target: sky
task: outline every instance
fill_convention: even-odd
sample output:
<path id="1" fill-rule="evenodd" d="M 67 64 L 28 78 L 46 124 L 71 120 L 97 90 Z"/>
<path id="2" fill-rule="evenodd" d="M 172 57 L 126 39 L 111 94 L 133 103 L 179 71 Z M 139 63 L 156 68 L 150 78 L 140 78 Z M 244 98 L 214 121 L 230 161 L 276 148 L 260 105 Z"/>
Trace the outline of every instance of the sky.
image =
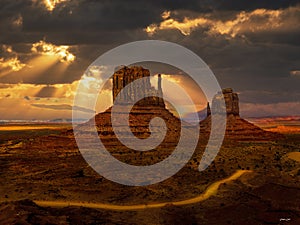
<path id="1" fill-rule="evenodd" d="M 111 49 L 125 43 L 142 40 L 162 40 L 177 43 L 193 51 L 207 63 L 219 82 L 222 88 L 230 87 L 239 94 L 241 116 L 248 117 L 281 116 L 300 115 L 300 0 L 174 0 L 170 1 L 122 0 L 0 0 L 0 120 L 49 120 L 59 118 L 71 118 L 73 101 L 78 83 L 88 66 L 102 54 Z M 162 71 L 167 74 L 164 79 L 174 80 L 189 89 L 194 98 L 198 98 L 189 80 L 170 71 Z M 103 98 L 109 99 L 110 91 Z M 88 109 L 77 108 L 84 113 Z"/>

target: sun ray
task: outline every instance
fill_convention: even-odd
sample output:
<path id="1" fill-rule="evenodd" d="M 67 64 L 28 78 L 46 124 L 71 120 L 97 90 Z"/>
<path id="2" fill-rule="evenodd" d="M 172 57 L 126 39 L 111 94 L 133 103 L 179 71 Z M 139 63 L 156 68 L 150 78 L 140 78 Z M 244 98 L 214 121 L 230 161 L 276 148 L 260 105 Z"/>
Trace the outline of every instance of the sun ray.
<path id="1" fill-rule="evenodd" d="M 38 76 L 44 72 L 52 66 L 57 62 L 59 61 L 58 57 L 56 56 L 48 56 L 42 55 L 37 57 L 36 57 L 28 62 L 27 65 L 28 65 L 22 72 L 22 76 L 28 78 L 33 78 Z"/>

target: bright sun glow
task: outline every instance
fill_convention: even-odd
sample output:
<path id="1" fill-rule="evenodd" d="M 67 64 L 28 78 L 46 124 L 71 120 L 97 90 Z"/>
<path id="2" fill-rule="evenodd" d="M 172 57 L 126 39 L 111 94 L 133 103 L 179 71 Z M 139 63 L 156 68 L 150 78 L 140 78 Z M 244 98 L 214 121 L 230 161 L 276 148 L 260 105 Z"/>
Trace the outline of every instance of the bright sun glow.
<path id="1" fill-rule="evenodd" d="M 46 7 L 48 11 L 53 11 L 57 4 L 64 2 L 66 2 L 66 0 L 45 0 L 43 1 L 45 5 L 45 7 Z"/>
<path id="2" fill-rule="evenodd" d="M 40 53 L 44 55 L 55 56 L 57 56 L 61 62 L 66 62 L 70 63 L 74 61 L 76 57 L 71 53 L 68 50 L 69 48 L 70 47 L 65 45 L 57 46 L 50 43 L 46 43 L 45 41 L 40 41 L 38 42 L 33 44 L 31 50 L 36 53 Z"/>

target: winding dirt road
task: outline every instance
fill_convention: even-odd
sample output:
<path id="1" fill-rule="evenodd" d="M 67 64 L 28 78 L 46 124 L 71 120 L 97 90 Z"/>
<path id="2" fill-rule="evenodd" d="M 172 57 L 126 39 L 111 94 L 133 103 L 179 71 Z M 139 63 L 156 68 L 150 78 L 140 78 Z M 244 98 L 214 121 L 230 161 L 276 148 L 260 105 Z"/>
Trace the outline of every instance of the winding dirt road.
<path id="1" fill-rule="evenodd" d="M 47 207 L 66 207 L 70 206 L 83 207 L 98 209 L 119 210 L 123 211 L 132 210 L 139 210 L 151 208 L 160 208 L 170 204 L 178 206 L 192 204 L 197 203 L 203 201 L 216 194 L 220 185 L 224 183 L 238 179 L 242 175 L 252 171 L 246 170 L 239 170 L 229 177 L 219 181 L 217 181 L 210 185 L 205 191 L 205 192 L 196 197 L 185 200 L 180 201 L 156 203 L 147 204 L 127 205 L 119 205 L 100 203 L 77 202 L 57 201 L 37 201 L 39 200 L 34 201 L 37 205 Z"/>

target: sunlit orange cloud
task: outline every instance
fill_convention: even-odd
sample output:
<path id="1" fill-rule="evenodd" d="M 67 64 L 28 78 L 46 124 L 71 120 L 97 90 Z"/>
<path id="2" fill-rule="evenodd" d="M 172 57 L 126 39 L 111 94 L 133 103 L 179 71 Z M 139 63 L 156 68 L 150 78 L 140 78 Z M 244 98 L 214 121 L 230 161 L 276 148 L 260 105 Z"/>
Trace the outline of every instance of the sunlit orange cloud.
<path id="1" fill-rule="evenodd" d="M 8 45 L 2 45 L 2 49 L 6 52 L 9 53 L 13 53 L 12 46 Z"/>
<path id="2" fill-rule="evenodd" d="M 58 4 L 62 4 L 61 3 L 69 1 L 70 0 L 32 0 L 32 2 L 37 3 L 42 3 L 46 9 L 50 12 L 52 12 Z"/>
<path id="3" fill-rule="evenodd" d="M 69 51 L 69 46 L 63 45 L 57 46 L 53 44 L 49 43 L 46 42 L 41 40 L 41 41 L 34 43 L 31 48 L 32 52 L 50 56 L 54 56 L 58 58 L 61 62 L 65 62 L 70 63 L 74 61 L 76 57 L 71 53 Z"/>
<path id="4" fill-rule="evenodd" d="M 13 71 L 18 71 L 25 67 L 25 64 L 21 63 L 19 59 L 16 57 L 8 59 L 0 58 L 0 68 L 9 69 Z"/>
<path id="5" fill-rule="evenodd" d="M 38 76 L 55 64 L 60 61 L 60 62 L 64 62 L 57 65 L 58 70 L 57 74 L 63 74 L 63 72 L 67 69 L 68 65 L 74 61 L 75 59 L 75 55 L 74 55 L 68 51 L 69 47 L 70 46 L 57 46 L 53 44 L 45 42 L 46 41 L 40 41 L 33 44 L 32 45 L 31 51 L 36 55 L 34 58 L 27 62 L 27 66 L 22 72 L 22 76 L 27 77 L 34 77 Z"/>
<path id="6" fill-rule="evenodd" d="M 166 20 L 166 19 L 170 18 L 171 14 L 171 11 L 164 11 L 161 15 L 162 18 Z"/>
<path id="7" fill-rule="evenodd" d="M 169 18 L 170 12 L 164 12 L 162 15 L 163 20 L 159 25 L 155 24 L 152 24 L 148 26 L 145 30 L 149 35 L 152 35 L 159 30 L 178 29 L 182 34 L 186 35 L 190 35 L 191 31 L 197 27 L 199 26 L 203 26 L 208 24 L 211 22 L 207 19 L 203 18 L 190 19 L 186 18 L 181 22 L 177 21 L 173 18 Z"/>
<path id="8" fill-rule="evenodd" d="M 12 72 L 16 72 L 22 70 L 22 76 L 28 77 L 32 77 L 37 76 L 48 69 L 56 63 L 59 62 L 63 62 L 56 67 L 59 69 L 58 73 L 62 74 L 66 70 L 68 65 L 74 61 L 76 57 L 69 50 L 69 46 L 63 45 L 58 46 L 41 40 L 41 41 L 32 44 L 31 52 L 32 51 L 31 55 L 32 59 L 26 62 L 21 62 L 18 57 L 18 53 L 13 51 L 11 46 L 3 45 L 2 47 L 4 51 L 8 53 L 10 56 L 8 59 L 0 58 L 0 76 L 6 76 Z"/>
<path id="9" fill-rule="evenodd" d="M 8 57 L 6 58 L 1 57 L 0 60 L 0 76 L 4 76 L 10 73 L 10 72 L 19 71 L 25 67 L 26 65 L 26 64 L 21 62 L 18 57 L 16 53 L 13 51 L 12 46 L 6 45 L 2 45 L 2 50 L 8 54 Z"/>
<path id="10" fill-rule="evenodd" d="M 200 27 L 208 28 L 209 29 L 208 33 L 212 34 L 216 34 L 229 35 L 230 37 L 234 37 L 238 34 L 244 31 L 255 31 L 267 29 L 271 29 L 276 28 L 282 25 L 283 17 L 284 10 L 257 9 L 252 11 L 248 12 L 243 11 L 236 14 L 235 18 L 231 20 L 222 20 L 212 19 L 210 14 L 202 15 L 196 18 L 191 18 L 185 17 L 183 21 L 179 21 L 171 17 L 172 13 L 169 11 L 165 11 L 161 16 L 163 20 L 160 24 L 152 24 L 148 26 L 144 29 L 150 36 L 160 30 L 178 29 L 183 35 L 190 35 L 192 31 Z M 300 12 L 300 7 L 293 7 L 286 9 L 289 12 Z"/>

